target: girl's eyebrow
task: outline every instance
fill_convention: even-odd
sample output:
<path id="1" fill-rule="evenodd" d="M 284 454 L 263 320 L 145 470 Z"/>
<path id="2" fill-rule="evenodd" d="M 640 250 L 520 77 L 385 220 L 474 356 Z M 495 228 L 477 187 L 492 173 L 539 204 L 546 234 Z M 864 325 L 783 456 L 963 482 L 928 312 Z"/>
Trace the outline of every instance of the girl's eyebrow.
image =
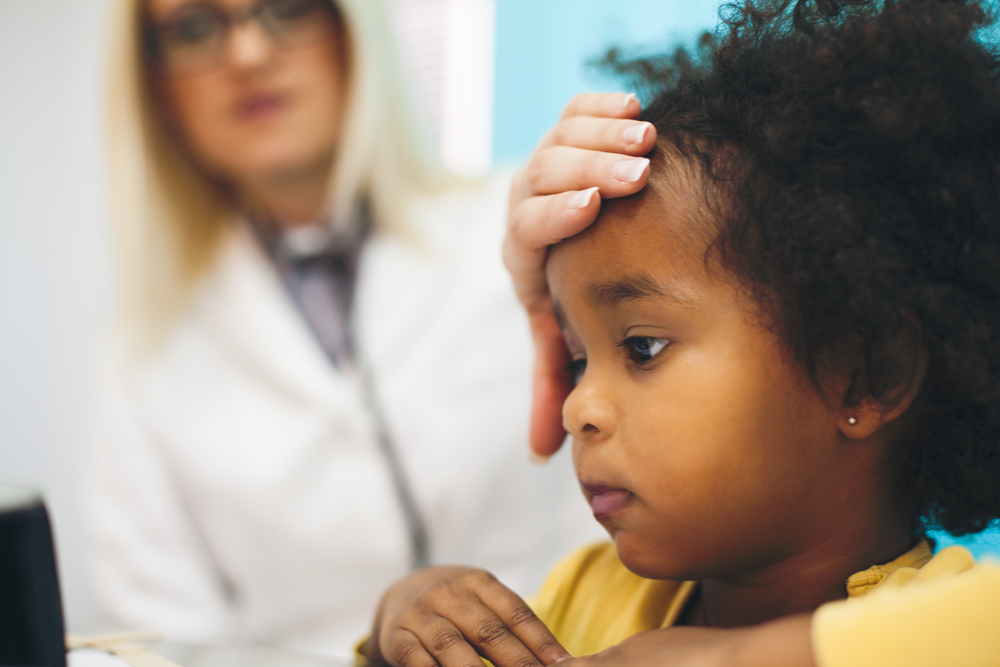
<path id="1" fill-rule="evenodd" d="M 692 301 L 688 296 L 675 289 L 671 289 L 664 286 L 647 274 L 639 273 L 633 275 L 629 275 L 606 282 L 591 285 L 588 290 L 591 300 L 607 306 L 614 306 L 626 301 L 654 298 L 665 298 L 682 305 L 691 305 Z"/>

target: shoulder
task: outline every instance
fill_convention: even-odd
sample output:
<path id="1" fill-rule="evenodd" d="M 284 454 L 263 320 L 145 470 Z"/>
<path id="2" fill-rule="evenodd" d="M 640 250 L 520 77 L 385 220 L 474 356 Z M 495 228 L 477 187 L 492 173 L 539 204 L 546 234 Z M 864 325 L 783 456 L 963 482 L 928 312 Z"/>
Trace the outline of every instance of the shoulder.
<path id="1" fill-rule="evenodd" d="M 1000 640 L 996 632 L 997 619 L 1000 614 L 1000 564 L 992 562 L 975 563 L 967 549 L 954 546 L 943 549 L 921 568 L 897 577 L 895 573 L 877 590 L 868 595 L 826 604 L 818 609 L 813 619 L 812 634 L 817 661 L 825 667 L 861 667 L 892 664 L 923 665 L 957 664 L 968 665 L 1000 665 Z"/>
<path id="2" fill-rule="evenodd" d="M 443 335 L 448 334 L 450 346 L 458 339 L 470 347 L 471 357 L 483 361 L 514 357 L 526 364 L 524 372 L 530 372 L 530 341 L 528 324 L 502 260 L 501 246 L 505 229 L 509 179 L 503 174 L 482 181 L 462 182 L 434 196 L 425 197 L 411 203 L 413 234 L 377 233 L 367 242 L 362 254 L 355 296 L 356 335 L 361 349 L 401 349 L 398 344 L 413 340 L 417 328 L 424 327 L 439 344 L 413 350 L 422 355 L 423 350 L 443 349 Z M 484 342 L 483 335 L 501 344 L 499 348 Z"/>
<path id="3" fill-rule="evenodd" d="M 974 556 L 962 546 L 950 546 L 934 554 L 928 540 L 921 540 L 917 545 L 889 563 L 873 566 L 848 578 L 846 585 L 848 598 L 856 598 L 903 586 L 912 581 L 928 581 L 950 577 L 970 569 L 975 565 Z"/>
<path id="4" fill-rule="evenodd" d="M 468 220 L 472 218 L 497 218 L 505 215 L 507 201 L 514 172 L 507 170 L 499 170 L 483 178 L 464 180 L 458 178 L 442 188 L 415 198 L 410 204 L 410 212 L 423 222 L 428 218 L 458 218 Z"/>
<path id="5" fill-rule="evenodd" d="M 235 225 L 225 238 L 212 264 L 197 283 L 185 308 L 154 345 L 143 347 L 133 344 L 126 331 L 112 338 L 110 361 L 116 367 L 120 385 L 125 384 L 133 397 L 147 405 L 175 408 L 187 414 L 198 413 L 228 397 L 245 396 L 249 388 L 290 385 L 294 390 L 304 384 L 323 384 L 328 381 L 322 355 L 317 349 L 288 296 L 276 271 L 250 232 L 241 225 Z"/>
<path id="6" fill-rule="evenodd" d="M 470 244 L 489 245 L 497 249 L 504 233 L 512 172 L 502 171 L 482 179 L 471 181 L 457 181 L 451 186 L 437 193 L 416 199 L 410 205 L 409 213 L 421 240 L 434 246 L 459 244 L 467 251 Z"/>

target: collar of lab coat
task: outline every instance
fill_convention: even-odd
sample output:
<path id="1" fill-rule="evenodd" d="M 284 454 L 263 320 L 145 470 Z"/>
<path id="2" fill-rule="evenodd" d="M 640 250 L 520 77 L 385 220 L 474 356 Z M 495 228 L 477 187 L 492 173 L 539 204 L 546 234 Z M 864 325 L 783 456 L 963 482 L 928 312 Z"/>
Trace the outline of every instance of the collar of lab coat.
<path id="1" fill-rule="evenodd" d="M 467 188 L 413 205 L 412 215 L 421 240 L 414 244 L 375 232 L 368 236 L 360 254 L 351 324 L 357 362 L 368 380 L 375 379 L 374 398 L 381 401 L 386 384 L 409 369 L 424 368 L 426 374 L 437 372 L 423 363 L 448 358 L 440 332 L 453 330 L 464 331 L 470 326 L 469 304 L 479 302 L 503 285 L 505 297 L 510 286 L 498 259 L 509 174 L 503 173 L 479 187 Z M 265 250 L 246 224 L 233 225 L 214 268 L 198 295 L 192 325 L 204 328 L 241 367 L 259 375 L 291 397 L 343 414 L 345 410 L 365 412 L 364 393 L 357 390 L 361 372 L 351 367 L 340 369 L 332 366 L 295 307 Z"/>
<path id="2" fill-rule="evenodd" d="M 295 307 L 273 265 L 247 225 L 235 225 L 222 249 L 215 268 L 198 296 L 195 317 L 241 367 L 259 375 L 294 399 L 333 409 L 347 400 L 357 401 L 357 392 L 350 389 L 355 377 L 349 369 L 338 370 L 332 366 Z"/>

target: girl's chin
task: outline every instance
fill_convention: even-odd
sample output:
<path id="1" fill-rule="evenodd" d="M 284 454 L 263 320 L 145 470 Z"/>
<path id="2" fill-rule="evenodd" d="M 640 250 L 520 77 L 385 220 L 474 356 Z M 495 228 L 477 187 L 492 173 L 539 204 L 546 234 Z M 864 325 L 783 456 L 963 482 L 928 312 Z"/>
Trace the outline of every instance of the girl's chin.
<path id="1" fill-rule="evenodd" d="M 684 568 L 676 568 L 666 561 L 663 549 L 651 544 L 620 529 L 613 531 L 606 526 L 614 544 L 619 558 L 623 565 L 629 570 L 640 577 L 657 580 L 683 580 L 689 578 L 684 576 Z"/>

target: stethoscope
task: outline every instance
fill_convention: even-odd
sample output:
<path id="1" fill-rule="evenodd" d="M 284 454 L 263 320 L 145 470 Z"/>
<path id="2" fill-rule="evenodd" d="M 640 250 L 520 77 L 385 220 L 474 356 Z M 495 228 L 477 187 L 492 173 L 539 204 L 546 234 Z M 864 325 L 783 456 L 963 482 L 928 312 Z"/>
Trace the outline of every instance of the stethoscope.
<path id="1" fill-rule="evenodd" d="M 429 547 L 426 526 L 418 510 L 411 487 L 402 467 L 400 459 L 379 404 L 375 395 L 374 384 L 369 371 L 362 370 L 360 377 L 365 401 L 372 419 L 379 446 L 387 461 L 397 497 L 402 509 L 411 543 L 412 566 L 414 570 L 429 566 Z"/>
<path id="2" fill-rule="evenodd" d="M 360 370 L 354 374 L 358 379 L 364 403 L 368 411 L 379 449 L 386 461 L 396 496 L 401 509 L 409 538 L 411 550 L 411 567 L 415 570 L 429 565 L 429 547 L 426 525 L 418 509 L 413 491 L 405 472 L 385 417 L 378 399 L 372 372 L 359 356 L 356 346 L 351 346 L 350 358 L 339 359 L 328 351 L 321 341 L 317 340 L 331 364 L 345 372 L 349 372 L 347 366 Z M 282 261 L 277 254 L 277 242 L 272 227 L 253 216 L 248 216 L 249 222 L 259 241 L 279 272 L 292 300 L 301 309 Z M 355 240 L 355 252 L 359 252 L 368 234 L 368 225 L 363 224 L 354 227 L 358 230 Z M 350 330 L 351 320 L 349 306 L 345 325 Z M 303 315 L 308 325 L 310 319 Z"/>

